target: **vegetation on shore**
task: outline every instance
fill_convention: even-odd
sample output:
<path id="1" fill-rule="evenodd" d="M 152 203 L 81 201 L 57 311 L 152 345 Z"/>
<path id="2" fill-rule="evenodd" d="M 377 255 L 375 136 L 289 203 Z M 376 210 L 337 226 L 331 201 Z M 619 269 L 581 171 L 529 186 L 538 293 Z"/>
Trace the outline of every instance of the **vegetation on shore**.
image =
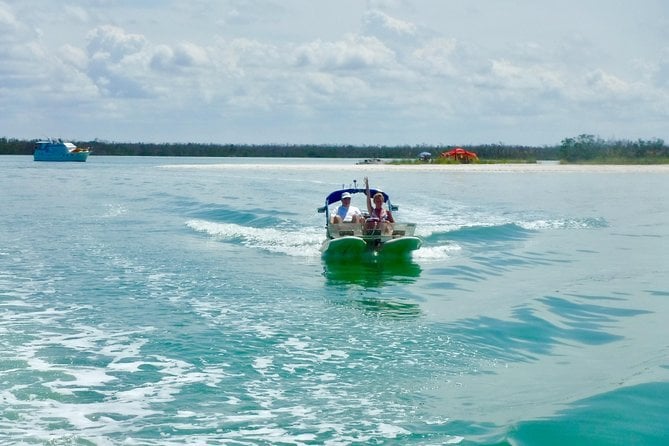
<path id="1" fill-rule="evenodd" d="M 454 161 L 440 158 L 440 154 L 457 146 L 402 145 L 396 146 L 313 145 L 292 145 L 268 144 L 260 145 L 181 143 L 129 143 L 95 140 L 93 141 L 70 141 L 80 147 L 89 147 L 94 155 L 133 156 L 181 156 L 204 157 L 268 157 L 327 158 L 396 159 L 395 163 L 419 163 L 418 154 L 422 152 L 429 152 L 432 156 L 432 163 L 453 163 Z M 576 137 L 564 139 L 560 145 L 537 147 L 499 144 L 459 146 L 466 150 L 478 153 L 478 163 L 533 163 L 539 160 L 553 160 L 565 163 L 622 164 L 662 164 L 669 163 L 669 147 L 660 139 L 631 141 L 627 140 L 604 140 L 593 135 L 583 134 Z M 5 138 L 0 138 L 0 154 L 32 155 L 35 140 L 24 140 Z"/>

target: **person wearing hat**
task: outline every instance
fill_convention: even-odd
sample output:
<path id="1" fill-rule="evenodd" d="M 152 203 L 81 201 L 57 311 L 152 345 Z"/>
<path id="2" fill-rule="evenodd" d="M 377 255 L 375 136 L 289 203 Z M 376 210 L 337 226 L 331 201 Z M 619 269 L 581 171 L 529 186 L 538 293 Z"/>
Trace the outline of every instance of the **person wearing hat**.
<path id="1" fill-rule="evenodd" d="M 363 220 L 361 212 L 357 207 L 350 205 L 351 201 L 351 195 L 348 191 L 341 194 L 341 205 L 337 209 L 333 215 L 332 219 L 332 223 L 352 222 L 353 223 L 362 223 Z"/>

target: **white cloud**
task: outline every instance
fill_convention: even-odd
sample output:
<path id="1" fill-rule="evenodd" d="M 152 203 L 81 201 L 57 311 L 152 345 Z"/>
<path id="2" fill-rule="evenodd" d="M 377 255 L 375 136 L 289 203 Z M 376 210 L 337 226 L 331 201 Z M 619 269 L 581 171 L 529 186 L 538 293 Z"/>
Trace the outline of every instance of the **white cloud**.
<path id="1" fill-rule="evenodd" d="M 365 13 L 363 17 L 363 23 L 366 31 L 376 35 L 376 33 L 383 34 L 388 33 L 403 36 L 411 36 L 415 34 L 417 30 L 416 25 L 408 21 L 404 21 L 390 16 L 378 10 L 372 10 Z"/>
<path id="2" fill-rule="evenodd" d="M 556 90 L 564 88 L 564 84 L 559 73 L 550 70 L 544 67 L 535 65 L 517 65 L 507 60 L 493 60 L 491 66 L 490 75 L 491 83 L 498 88 L 510 89 L 533 90 Z"/>
<path id="3" fill-rule="evenodd" d="M 121 28 L 109 25 L 104 25 L 91 31 L 87 37 L 88 42 L 87 46 L 87 50 L 92 58 L 108 60 L 112 62 L 119 62 L 125 57 L 136 54 L 144 48 L 146 44 L 146 40 L 144 36 L 137 34 L 131 34 L 127 33 Z"/>
<path id="4" fill-rule="evenodd" d="M 454 76 L 460 72 L 456 55 L 457 43 L 455 39 L 451 38 L 439 38 L 430 40 L 427 44 L 414 50 L 412 55 L 415 60 L 417 68 L 426 70 L 428 72 L 437 75 Z"/>
<path id="5" fill-rule="evenodd" d="M 394 53 L 375 37 L 348 35 L 345 39 L 335 42 L 314 41 L 299 47 L 294 51 L 295 63 L 299 66 L 312 66 L 324 70 L 353 70 L 386 66 L 394 62 Z"/>
<path id="6" fill-rule="evenodd" d="M 585 81 L 586 86 L 594 93 L 599 95 L 619 97 L 622 95 L 626 95 L 631 92 L 631 88 L 628 83 L 617 77 L 601 70 L 596 70 L 587 74 Z"/>
<path id="7" fill-rule="evenodd" d="M 85 51 L 78 47 L 68 44 L 67 44 L 58 49 L 58 56 L 61 61 L 65 64 L 71 66 L 76 69 L 81 71 L 85 71 L 88 63 L 88 57 Z"/>
<path id="8" fill-rule="evenodd" d="M 619 134 L 627 131 L 631 137 L 661 137 L 669 141 L 666 128 L 669 90 L 669 49 L 655 3 L 643 3 L 647 9 L 619 4 L 602 12 L 574 0 L 567 0 L 558 8 L 528 6 L 500 19 L 501 6 L 496 2 L 468 4 L 435 1 L 371 0 L 367 3 L 345 0 L 337 8 L 308 0 L 247 2 L 199 0 L 165 9 L 163 2 L 95 2 L 71 0 L 65 6 L 42 0 L 0 1 L 0 106 L 5 112 L 0 123 L 0 136 L 30 137 L 36 125 L 57 127 L 51 134 L 75 133 L 71 137 L 131 140 L 192 140 L 250 142 L 279 141 L 377 144 L 414 143 L 455 140 L 459 143 L 489 142 L 550 143 L 579 132 L 597 133 L 617 121 Z M 52 119 L 45 111 L 68 102 L 75 112 Z M 621 22 L 629 29 L 642 22 L 645 32 L 620 37 Z M 206 128 L 208 135 L 188 133 L 189 127 Z"/>
<path id="9" fill-rule="evenodd" d="M 154 50 L 150 63 L 151 67 L 158 70 L 165 70 L 170 71 L 176 69 L 185 69 L 199 67 L 206 67 L 209 63 L 209 57 L 206 49 L 191 43 L 182 43 L 173 48 L 167 45 L 158 45 Z"/>

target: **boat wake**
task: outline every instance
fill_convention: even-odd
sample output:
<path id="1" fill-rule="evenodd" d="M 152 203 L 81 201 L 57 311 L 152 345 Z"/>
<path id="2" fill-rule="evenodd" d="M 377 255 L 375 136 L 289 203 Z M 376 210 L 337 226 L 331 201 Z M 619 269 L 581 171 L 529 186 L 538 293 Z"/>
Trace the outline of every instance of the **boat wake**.
<path id="1" fill-rule="evenodd" d="M 425 223 L 418 226 L 417 233 L 424 241 L 423 246 L 411 255 L 416 261 L 429 262 L 447 259 L 463 249 L 463 245 L 513 242 L 528 239 L 537 231 L 552 230 L 580 230 L 605 228 L 609 225 L 603 218 L 558 218 L 554 219 L 534 218 L 527 219 L 490 216 L 461 215 L 456 218 L 450 219 L 449 223 L 438 223 L 436 218 L 431 219 L 426 216 Z M 219 241 L 242 245 L 247 247 L 295 257 L 319 257 L 321 245 L 323 241 L 323 229 L 319 226 L 305 226 L 295 231 L 295 226 L 287 224 L 270 227 L 255 227 L 231 223 L 218 222 L 202 219 L 191 219 L 186 222 L 186 226 L 195 231 L 206 234 Z"/>
<path id="2" fill-rule="evenodd" d="M 293 231 L 283 228 L 258 228 L 229 223 L 214 222 L 198 219 L 193 219 L 186 222 L 186 226 L 196 231 L 207 234 L 221 241 L 240 244 L 252 248 L 260 249 L 270 252 L 299 257 L 312 257 L 321 255 L 319 249 L 323 239 L 322 229 L 307 227 L 299 231 Z"/>
<path id="3" fill-rule="evenodd" d="M 597 217 L 577 218 L 520 218 L 487 216 L 481 217 L 471 216 L 467 218 L 466 216 L 451 220 L 447 223 L 427 222 L 419 227 L 417 234 L 426 239 L 432 239 L 436 241 L 442 239 L 469 237 L 479 238 L 502 239 L 525 238 L 533 232 L 547 230 L 599 229 L 608 227 L 609 223 L 605 219 Z"/>

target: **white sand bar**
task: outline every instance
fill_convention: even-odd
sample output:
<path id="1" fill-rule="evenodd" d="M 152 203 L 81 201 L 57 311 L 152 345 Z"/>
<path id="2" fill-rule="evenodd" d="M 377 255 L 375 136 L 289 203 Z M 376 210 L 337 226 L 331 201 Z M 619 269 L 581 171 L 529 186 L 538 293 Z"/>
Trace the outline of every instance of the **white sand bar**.
<path id="1" fill-rule="evenodd" d="M 619 173 L 669 173 L 669 164 L 647 165 L 609 165 L 595 164 L 591 165 L 571 164 L 564 165 L 553 162 L 494 164 L 381 164 L 358 165 L 342 159 L 340 163 L 329 158 L 325 163 L 314 164 L 307 162 L 303 162 L 299 159 L 282 160 L 275 163 L 264 158 L 262 162 L 254 162 L 252 158 L 242 161 L 238 159 L 234 162 L 226 163 L 226 162 L 206 164 L 172 164 L 160 166 L 166 168 L 210 169 L 261 170 L 279 168 L 287 168 L 301 170 L 339 170 L 343 168 L 363 172 L 386 171 L 436 171 L 466 173 L 488 172 L 570 172 Z"/>

